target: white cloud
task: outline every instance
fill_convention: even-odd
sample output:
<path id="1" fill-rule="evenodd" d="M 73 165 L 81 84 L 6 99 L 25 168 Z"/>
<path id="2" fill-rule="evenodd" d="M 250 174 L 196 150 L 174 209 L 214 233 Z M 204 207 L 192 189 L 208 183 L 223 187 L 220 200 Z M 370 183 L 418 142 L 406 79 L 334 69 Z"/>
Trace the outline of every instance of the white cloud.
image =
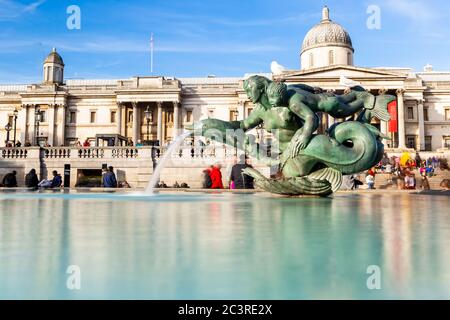
<path id="1" fill-rule="evenodd" d="M 143 52 L 149 52 L 150 48 L 149 41 L 141 40 L 128 40 L 108 38 L 91 39 L 87 41 L 81 39 L 69 42 L 65 39 L 47 39 L 43 41 L 33 40 L 0 41 L 0 50 L 3 52 L 22 52 L 27 48 L 42 47 L 46 47 L 50 48 L 55 47 L 61 51 L 87 53 L 109 53 L 132 52 L 138 53 Z M 179 42 L 159 42 L 156 38 L 155 45 L 155 52 L 188 53 L 246 53 L 273 52 L 284 51 L 282 47 L 275 44 L 253 43 L 253 44 L 233 42 L 221 42 L 215 43 L 202 41 L 185 43 Z"/>
<path id="2" fill-rule="evenodd" d="M 29 4 L 25 4 L 18 1 L 8 0 L 0 0 L 0 21 L 5 20 L 12 20 L 16 19 L 20 17 L 26 13 L 31 13 L 35 12 L 37 8 L 47 1 L 45 0 L 40 0 L 33 2 Z"/>
<path id="3" fill-rule="evenodd" d="M 47 1 L 45 0 L 39 0 L 27 5 L 23 8 L 23 12 L 33 12 L 40 6 Z"/>
<path id="4" fill-rule="evenodd" d="M 388 8 L 398 14 L 402 15 L 415 21 L 423 22 L 427 22 L 435 18 L 438 13 L 433 10 L 429 2 L 418 0 L 387 0 L 386 4 Z"/>
<path id="5" fill-rule="evenodd" d="M 440 39 L 447 38 L 448 32 L 448 20 L 450 17 L 448 13 L 450 9 L 449 3 L 445 1 L 438 4 L 423 0 L 385 0 L 384 2 L 385 8 L 396 15 L 406 18 L 409 24 L 407 27 L 409 28 L 419 36 L 425 39 Z"/>

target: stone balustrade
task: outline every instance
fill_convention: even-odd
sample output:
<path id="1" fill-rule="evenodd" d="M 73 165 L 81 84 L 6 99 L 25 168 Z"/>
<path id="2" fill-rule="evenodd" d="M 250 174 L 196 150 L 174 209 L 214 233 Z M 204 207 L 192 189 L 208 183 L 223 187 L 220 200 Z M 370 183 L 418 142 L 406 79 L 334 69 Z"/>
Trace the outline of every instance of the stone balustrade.
<path id="1" fill-rule="evenodd" d="M 88 159 L 155 159 L 157 162 L 166 152 L 168 147 L 90 147 L 86 148 L 82 147 L 45 147 L 41 148 L 37 147 L 19 148 L 0 148 L 0 154 L 1 158 L 18 160 L 23 159 L 38 159 L 41 157 L 44 159 L 75 159 L 79 160 Z M 214 159 L 218 160 L 225 159 L 236 156 L 237 152 L 235 148 L 227 147 L 185 147 L 183 146 L 175 150 L 170 157 L 172 159 Z"/>
<path id="2" fill-rule="evenodd" d="M 0 178 L 5 174 L 15 169 L 18 173 L 19 185 L 23 185 L 24 177 L 31 169 L 36 169 L 41 179 L 50 177 L 53 170 L 63 173 L 66 165 L 70 165 L 70 184 L 73 188 L 84 171 L 95 170 L 100 171 L 104 165 L 113 166 L 120 181 L 126 181 L 133 187 L 145 187 L 153 173 L 153 169 L 166 153 L 169 147 L 134 147 L 52 147 L 0 148 Z M 186 182 L 193 187 L 200 187 L 202 174 L 205 167 L 218 162 L 222 163 L 226 168 L 230 168 L 237 153 L 236 149 L 228 146 L 214 145 L 200 147 L 182 146 L 178 148 L 168 157 L 166 167 L 161 174 L 161 179 L 170 185 L 176 182 Z M 224 178 L 229 174 L 224 171 Z"/>

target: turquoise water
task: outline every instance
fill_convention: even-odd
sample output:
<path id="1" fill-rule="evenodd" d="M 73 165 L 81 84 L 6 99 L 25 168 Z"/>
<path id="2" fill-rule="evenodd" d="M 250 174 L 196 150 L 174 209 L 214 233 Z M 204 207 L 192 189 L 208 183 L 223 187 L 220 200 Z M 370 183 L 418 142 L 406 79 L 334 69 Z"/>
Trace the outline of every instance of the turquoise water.
<path id="1" fill-rule="evenodd" d="M 339 194 L 331 198 L 309 198 L 289 199 L 260 194 L 202 194 L 188 193 L 164 194 L 148 197 L 119 194 L 31 194 L 0 193 L 0 298 L 38 299 L 216 299 L 314 299 L 336 298 L 340 299 L 409 298 L 450 298 L 450 197 L 398 193 L 388 194 Z M 80 290 L 70 290 L 66 285 L 69 265 L 80 267 Z M 367 268 L 372 265 L 379 266 L 381 290 L 367 288 Z"/>

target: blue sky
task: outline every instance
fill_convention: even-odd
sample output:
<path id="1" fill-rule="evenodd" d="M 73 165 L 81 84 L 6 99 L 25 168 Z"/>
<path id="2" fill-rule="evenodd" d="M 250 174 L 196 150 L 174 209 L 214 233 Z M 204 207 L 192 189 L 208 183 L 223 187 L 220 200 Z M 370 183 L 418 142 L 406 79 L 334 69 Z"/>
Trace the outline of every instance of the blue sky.
<path id="1" fill-rule="evenodd" d="M 355 51 L 355 64 L 359 66 L 401 66 L 421 70 L 426 63 L 431 63 L 438 70 L 450 70 L 450 2 L 443 0 L 381 0 L 359 1 L 333 0 L 322 1 L 310 0 L 241 0 L 201 1 L 197 0 L 97 1 L 34 0 L 26 1 L 0 0 L 0 83 L 19 83 L 40 82 L 42 72 L 42 62 L 53 46 L 57 48 L 66 63 L 65 78 L 127 78 L 138 75 L 150 75 L 150 33 L 155 34 L 154 74 L 177 77 L 214 75 L 221 76 L 240 76 L 248 72 L 268 72 L 271 60 L 276 60 L 290 69 L 299 69 L 299 50 L 304 36 L 311 26 L 320 21 L 322 5 L 326 4 L 330 9 L 331 19 L 343 25 L 351 35 Z M 367 7 L 373 3 L 381 8 L 381 30 L 371 30 L 366 27 Z M 81 30 L 70 30 L 66 27 L 67 7 L 75 4 L 81 8 Z"/>

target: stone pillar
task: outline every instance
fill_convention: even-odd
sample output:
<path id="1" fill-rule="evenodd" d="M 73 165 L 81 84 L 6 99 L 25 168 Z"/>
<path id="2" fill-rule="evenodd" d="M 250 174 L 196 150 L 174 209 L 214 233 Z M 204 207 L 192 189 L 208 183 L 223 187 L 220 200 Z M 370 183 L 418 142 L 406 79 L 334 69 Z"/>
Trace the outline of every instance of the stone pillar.
<path id="1" fill-rule="evenodd" d="M 55 145 L 55 123 L 56 111 L 57 105 L 49 105 L 48 110 L 47 108 L 48 126 L 48 139 L 47 143 L 51 146 L 54 147 L 58 145 Z"/>
<path id="2" fill-rule="evenodd" d="M 398 117 L 398 148 L 402 148 L 404 149 L 406 148 L 405 139 L 405 125 L 404 104 L 404 96 L 403 98 L 404 90 L 402 89 L 398 89 L 397 92 L 397 97 Z"/>
<path id="3" fill-rule="evenodd" d="M 328 119 L 328 115 L 327 113 L 323 113 L 322 116 L 321 122 L 322 124 L 322 128 L 323 132 L 327 132 L 326 131 L 329 127 Z"/>
<path id="4" fill-rule="evenodd" d="M 35 146 L 37 141 L 36 138 L 36 117 L 35 113 L 37 106 L 38 105 L 30 105 L 28 108 L 28 119 L 29 127 L 28 132 L 30 143 L 33 145 L 31 146 Z"/>
<path id="5" fill-rule="evenodd" d="M 174 101 L 173 104 L 173 109 L 174 107 L 173 114 L 173 141 L 179 134 L 179 116 L 180 110 L 179 103 L 176 101 Z"/>
<path id="6" fill-rule="evenodd" d="M 117 134 L 122 135 L 122 107 L 121 103 L 117 103 L 117 109 L 116 114 L 117 118 L 116 121 L 117 129 Z"/>
<path id="7" fill-rule="evenodd" d="M 163 143 L 162 138 L 162 102 L 157 102 L 157 139 L 159 142 L 159 143 L 161 147 Z"/>
<path id="8" fill-rule="evenodd" d="M 139 131 L 139 112 L 138 105 L 136 102 L 132 102 L 133 111 L 133 115 L 132 134 L 132 139 L 135 146 L 140 136 Z"/>
<path id="9" fill-rule="evenodd" d="M 58 146 L 65 146 L 65 142 L 66 122 L 66 110 L 67 106 L 65 105 L 58 105 L 57 108 L 57 128 L 57 139 L 55 143 Z"/>
<path id="10" fill-rule="evenodd" d="M 388 131 L 388 127 L 387 122 L 380 120 L 380 130 L 382 134 L 389 136 Z M 383 143 L 385 146 L 388 145 L 388 141 L 390 140 L 383 139 Z M 392 143 L 392 142 L 393 141 L 389 142 Z"/>
<path id="11" fill-rule="evenodd" d="M 245 119 L 245 101 L 239 101 L 238 116 L 238 120 L 242 121 L 243 120 Z"/>
<path id="12" fill-rule="evenodd" d="M 328 115 L 328 128 L 335 123 L 335 120 L 332 116 Z"/>
<path id="13" fill-rule="evenodd" d="M 17 122 L 17 137 L 20 142 L 21 142 L 22 146 L 24 146 L 27 139 L 28 130 L 28 106 L 26 105 L 22 105 L 22 108 L 19 110 Z M 20 131 L 20 136 L 19 133 L 19 129 Z"/>
<path id="14" fill-rule="evenodd" d="M 423 100 L 419 99 L 417 102 L 418 118 L 418 125 L 419 139 L 417 147 L 417 149 L 421 151 L 426 149 L 425 148 L 425 132 L 424 119 Z"/>
<path id="15" fill-rule="evenodd" d="M 387 135 L 388 135 L 388 127 L 387 122 L 380 120 L 380 130 L 382 134 Z M 386 88 L 382 88 L 378 90 L 378 95 L 383 95 L 387 93 L 387 89 Z M 386 146 L 388 141 L 385 139 L 383 139 L 383 142 Z M 391 142 L 392 144 L 392 141 Z"/>

